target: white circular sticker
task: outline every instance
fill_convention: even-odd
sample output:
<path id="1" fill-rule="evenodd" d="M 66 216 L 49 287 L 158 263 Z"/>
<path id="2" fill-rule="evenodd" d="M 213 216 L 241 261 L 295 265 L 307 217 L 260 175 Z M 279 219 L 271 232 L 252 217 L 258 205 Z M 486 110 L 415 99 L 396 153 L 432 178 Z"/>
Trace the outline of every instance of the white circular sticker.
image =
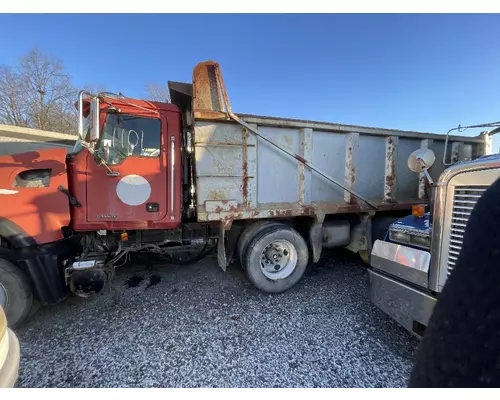
<path id="1" fill-rule="evenodd" d="M 128 205 L 132 206 L 136 206 L 145 203 L 149 198 L 151 194 L 151 187 L 148 181 L 143 177 L 138 175 L 132 174 L 124 177 L 119 181 L 117 185 L 116 190 L 117 195 L 122 202 Z"/>

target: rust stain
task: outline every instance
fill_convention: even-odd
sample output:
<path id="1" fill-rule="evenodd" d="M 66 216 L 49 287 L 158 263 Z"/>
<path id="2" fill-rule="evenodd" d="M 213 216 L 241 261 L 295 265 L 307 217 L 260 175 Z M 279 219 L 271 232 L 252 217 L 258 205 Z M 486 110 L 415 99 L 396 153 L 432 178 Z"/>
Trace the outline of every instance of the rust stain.
<path id="1" fill-rule="evenodd" d="M 302 215 L 310 216 L 315 215 L 315 211 L 314 207 L 309 206 L 306 206 L 302 207 Z"/>
<path id="2" fill-rule="evenodd" d="M 243 208 L 249 208 L 248 193 L 248 151 L 247 140 L 248 134 L 247 129 L 243 127 L 242 132 L 242 140 L 243 144 L 242 153 L 242 171 L 243 175 L 242 182 L 242 186 Z"/>
<path id="3" fill-rule="evenodd" d="M 295 157 L 296 159 L 304 164 L 306 164 L 307 163 L 305 159 L 301 156 L 297 154 L 295 154 Z"/>
<path id="4" fill-rule="evenodd" d="M 288 210 L 276 210 L 274 214 L 274 216 L 279 217 L 289 217 L 293 216 L 293 211 L 290 209 L 286 209 Z"/>
<path id="5" fill-rule="evenodd" d="M 298 187 L 298 200 L 299 204 L 303 204 L 304 202 L 304 193 L 305 189 L 304 185 L 305 179 L 304 166 L 299 164 L 298 169 L 298 178 L 299 182 Z"/>
<path id="6" fill-rule="evenodd" d="M 197 64 L 193 71 L 193 95 L 194 111 L 199 110 L 222 111 L 222 105 L 215 74 L 215 70 L 218 66 L 218 64 L 214 62 L 210 61 Z"/>
<path id="7" fill-rule="evenodd" d="M 305 179 L 305 175 L 303 169 L 299 172 L 299 182 L 303 182 Z"/>
<path id="8" fill-rule="evenodd" d="M 208 120 L 210 121 L 213 120 L 219 121 L 224 120 L 228 120 L 228 118 L 227 114 L 221 112 L 215 111 L 206 111 L 208 110 L 201 111 L 199 110 L 194 112 L 194 116 L 196 120 L 201 120 L 199 121 Z"/>
<path id="9" fill-rule="evenodd" d="M 224 230 L 229 230 L 231 228 L 233 221 L 234 220 L 230 217 L 226 217 L 221 220 L 224 228 Z"/>
<path id="10" fill-rule="evenodd" d="M 387 139 L 386 155 L 385 174 L 384 197 L 385 202 L 395 202 L 396 176 L 396 160 L 397 138 L 390 136 Z"/>
<path id="11" fill-rule="evenodd" d="M 370 212 L 373 210 L 361 201 L 355 204 L 323 202 L 317 202 L 310 205 L 300 205 L 296 203 L 289 203 L 273 204 L 264 209 L 243 210 L 240 208 L 233 208 L 230 212 L 224 211 L 220 213 L 210 213 L 201 220 L 216 221 L 222 221 L 228 228 L 234 220 L 267 218 L 290 218 L 296 216 L 302 216 L 313 217 L 321 214 L 326 215 L 350 213 Z M 381 199 L 371 202 L 376 205 L 378 211 L 401 210 L 411 210 L 411 206 L 415 204 L 428 204 L 428 201 L 420 199 L 409 198 L 394 202 Z"/>
<path id="12" fill-rule="evenodd" d="M 356 183 L 356 169 L 355 164 L 353 158 L 354 157 L 353 144 L 355 139 L 352 135 L 348 137 L 348 140 L 345 158 L 345 183 L 348 188 L 355 191 Z M 351 204 L 355 203 L 356 198 L 351 194 L 349 192 L 345 192 L 344 199 L 347 203 Z"/>
<path id="13" fill-rule="evenodd" d="M 211 189 L 208 194 L 207 199 L 208 200 L 221 200 L 225 205 L 227 202 L 228 201 L 223 199 L 227 199 L 227 195 L 224 191 L 215 189 Z M 223 202 L 226 201 L 226 203 Z"/>

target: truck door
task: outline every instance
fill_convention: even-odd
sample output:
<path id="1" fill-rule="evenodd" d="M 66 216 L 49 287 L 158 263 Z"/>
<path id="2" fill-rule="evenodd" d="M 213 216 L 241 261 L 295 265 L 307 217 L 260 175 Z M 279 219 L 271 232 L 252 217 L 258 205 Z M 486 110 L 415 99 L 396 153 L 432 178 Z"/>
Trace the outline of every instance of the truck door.
<path id="1" fill-rule="evenodd" d="M 106 160 L 112 174 L 89 153 L 87 160 L 87 222 L 113 221 L 122 228 L 145 228 L 158 221 L 165 219 L 168 213 L 167 186 L 167 146 L 166 142 L 167 132 L 167 119 L 163 116 L 158 117 L 140 116 L 128 114 L 109 113 L 106 117 L 97 150 L 98 154 Z"/>

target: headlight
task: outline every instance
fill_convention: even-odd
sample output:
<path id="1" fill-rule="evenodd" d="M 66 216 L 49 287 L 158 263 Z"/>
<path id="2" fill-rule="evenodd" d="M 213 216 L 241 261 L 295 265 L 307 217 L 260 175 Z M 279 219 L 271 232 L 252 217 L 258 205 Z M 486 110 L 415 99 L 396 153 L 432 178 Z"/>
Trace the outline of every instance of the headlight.
<path id="1" fill-rule="evenodd" d="M 415 236 L 411 236 L 410 239 L 410 243 L 416 246 L 421 247 L 428 249 L 430 248 L 430 237 Z"/>
<path id="2" fill-rule="evenodd" d="M 422 236 L 411 235 L 411 234 L 399 231 L 389 231 L 389 239 L 394 242 L 403 244 L 407 244 L 422 248 L 429 249 L 430 247 L 430 237 Z"/>
<path id="3" fill-rule="evenodd" d="M 410 235 L 406 233 L 398 231 L 390 231 L 389 236 L 390 240 L 395 242 L 404 243 L 409 243 L 410 241 Z"/>

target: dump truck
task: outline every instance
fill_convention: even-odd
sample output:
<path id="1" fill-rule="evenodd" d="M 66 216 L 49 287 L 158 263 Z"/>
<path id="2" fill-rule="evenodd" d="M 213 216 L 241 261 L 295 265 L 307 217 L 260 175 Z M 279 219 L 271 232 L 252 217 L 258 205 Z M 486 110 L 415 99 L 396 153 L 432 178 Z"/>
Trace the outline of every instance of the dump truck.
<path id="1" fill-rule="evenodd" d="M 114 275 L 115 268 L 143 255 L 176 264 L 197 261 L 213 250 L 223 271 L 234 261 L 238 261 L 255 287 L 267 293 L 279 293 L 293 287 L 300 279 L 309 263 L 318 262 L 323 248 L 346 247 L 368 261 L 374 239 L 395 219 L 409 212 L 414 204 L 425 202 L 428 197 L 428 184 L 406 168 L 407 157 L 416 149 L 427 147 L 441 154 L 447 138 L 443 135 L 233 113 L 219 65 L 211 60 L 194 67 L 192 83 L 168 82 L 171 104 L 130 98 L 121 94 L 80 92 L 75 104 L 79 112 L 78 137 L 72 151 L 59 148 L 40 150 L 0 157 L 0 303 L 6 311 L 10 326 L 17 327 L 31 314 L 34 304 L 55 304 L 71 294 L 84 297 L 101 292 Z M 459 152 L 459 158 L 479 157 L 485 153 L 485 138 L 456 136 L 448 139 L 468 150 Z M 437 176 L 442 172 L 437 164 L 431 173 Z"/>
<path id="2" fill-rule="evenodd" d="M 375 240 L 371 254 L 369 274 L 369 296 L 371 301 L 416 337 L 422 338 L 428 325 L 431 315 L 449 276 L 453 271 L 460 254 L 469 218 L 478 200 L 490 185 L 500 178 L 500 154 L 492 154 L 492 136 L 500 131 L 500 122 L 453 128 L 449 133 L 457 129 L 463 131 L 470 128 L 487 128 L 492 130 L 482 132 L 479 136 L 485 140 L 485 154 L 475 159 L 471 156 L 470 145 L 453 141 L 449 147 L 446 139 L 442 158 L 438 161 L 433 151 L 427 146 L 412 153 L 408 160 L 408 168 L 425 180 L 431 189 L 431 197 L 428 208 L 423 205 L 415 205 L 411 214 L 392 222 L 383 237 Z M 437 167 L 439 171 L 446 168 L 442 173 L 429 175 L 429 171 Z M 459 153 L 465 153 L 465 157 L 460 157 Z"/>

